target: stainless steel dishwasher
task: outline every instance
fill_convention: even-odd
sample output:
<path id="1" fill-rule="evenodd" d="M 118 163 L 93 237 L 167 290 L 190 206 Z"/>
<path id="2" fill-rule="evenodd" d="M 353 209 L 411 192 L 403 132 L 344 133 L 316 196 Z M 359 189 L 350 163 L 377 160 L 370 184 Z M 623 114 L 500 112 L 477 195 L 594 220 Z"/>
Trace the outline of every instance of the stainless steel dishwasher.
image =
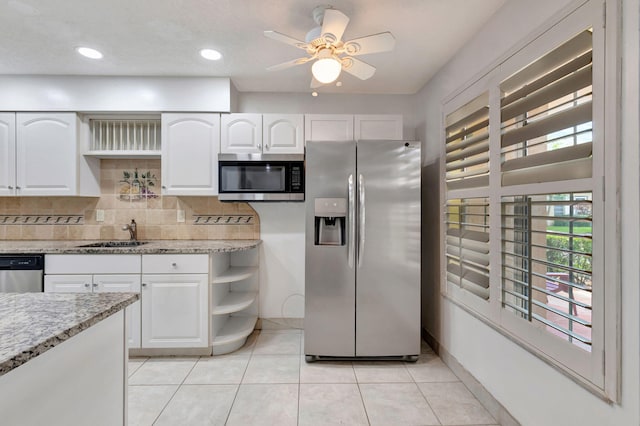
<path id="1" fill-rule="evenodd" d="M 43 283 L 44 255 L 39 254 L 31 255 L 0 255 L 0 293 L 14 292 L 18 293 L 33 292 L 43 292 Z"/>

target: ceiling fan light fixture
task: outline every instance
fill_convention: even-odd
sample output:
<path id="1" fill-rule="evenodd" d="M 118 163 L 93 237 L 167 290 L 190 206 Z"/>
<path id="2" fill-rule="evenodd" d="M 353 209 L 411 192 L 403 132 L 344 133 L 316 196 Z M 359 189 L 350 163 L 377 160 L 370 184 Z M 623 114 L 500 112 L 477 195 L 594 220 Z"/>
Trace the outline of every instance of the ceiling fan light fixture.
<path id="1" fill-rule="evenodd" d="M 312 66 L 312 73 L 315 79 L 324 84 L 330 83 L 334 81 L 339 77 L 342 67 L 341 63 L 337 60 L 331 57 L 327 58 L 321 58 L 316 61 Z"/>

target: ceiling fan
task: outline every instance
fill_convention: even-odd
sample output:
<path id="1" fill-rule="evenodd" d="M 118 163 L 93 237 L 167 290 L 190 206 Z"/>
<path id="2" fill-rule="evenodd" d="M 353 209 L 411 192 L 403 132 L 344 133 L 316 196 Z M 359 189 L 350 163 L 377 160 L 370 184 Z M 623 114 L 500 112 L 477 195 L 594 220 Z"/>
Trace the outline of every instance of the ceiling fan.
<path id="1" fill-rule="evenodd" d="M 328 6 L 318 6 L 312 11 L 313 19 L 319 25 L 308 32 L 304 42 L 275 31 L 263 31 L 266 37 L 285 43 L 306 51 L 309 56 L 303 57 L 269 67 L 267 70 L 272 71 L 280 70 L 313 61 L 311 88 L 316 88 L 336 80 L 339 76 L 342 70 L 362 80 L 367 80 L 374 75 L 376 68 L 354 57 L 356 56 L 393 50 L 395 43 L 395 37 L 389 32 L 385 32 L 367 36 L 343 42 L 341 39 L 349 20 L 345 14 Z"/>

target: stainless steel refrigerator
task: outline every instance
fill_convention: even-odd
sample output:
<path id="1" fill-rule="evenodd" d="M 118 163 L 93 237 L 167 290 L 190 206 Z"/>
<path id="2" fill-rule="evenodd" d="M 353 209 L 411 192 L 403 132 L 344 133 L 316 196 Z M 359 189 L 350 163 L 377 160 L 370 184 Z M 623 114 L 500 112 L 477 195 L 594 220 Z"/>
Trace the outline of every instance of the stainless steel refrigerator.
<path id="1" fill-rule="evenodd" d="M 324 357 L 403 357 L 414 361 L 420 352 L 420 262 L 421 168 L 420 143 L 412 141 L 345 141 L 341 142 L 309 141 L 306 146 L 306 232 L 304 349 L 307 362 Z"/>

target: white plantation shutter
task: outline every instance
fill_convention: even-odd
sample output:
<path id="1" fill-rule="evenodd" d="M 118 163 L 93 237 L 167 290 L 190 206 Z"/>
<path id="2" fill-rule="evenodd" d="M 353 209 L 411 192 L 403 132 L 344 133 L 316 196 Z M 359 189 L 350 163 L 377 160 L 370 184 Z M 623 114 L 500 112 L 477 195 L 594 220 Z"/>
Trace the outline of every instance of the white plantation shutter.
<path id="1" fill-rule="evenodd" d="M 593 147 L 593 107 L 592 94 L 593 72 L 592 31 L 585 30 L 516 73 L 501 83 L 501 188 L 517 185 L 528 185 L 522 195 L 501 196 L 502 252 L 502 278 L 501 297 L 503 309 L 590 353 L 592 342 L 592 302 L 593 182 L 587 179 L 592 177 Z M 539 191 L 536 183 L 556 182 L 558 193 Z M 567 184 L 574 179 L 584 179 L 580 184 L 584 192 L 566 191 Z"/>
<path id="2" fill-rule="evenodd" d="M 446 273 L 448 283 L 464 289 L 485 300 L 489 299 L 489 214 L 488 210 L 489 206 L 488 199 L 484 198 L 449 199 L 446 208 L 446 235 L 445 239 Z"/>
<path id="3" fill-rule="evenodd" d="M 484 93 L 472 101 L 447 116 L 446 121 L 446 139 L 445 143 L 446 159 L 446 185 L 448 190 L 482 187 L 487 187 L 489 183 L 489 120 L 488 93 Z"/>
<path id="4" fill-rule="evenodd" d="M 488 199 L 481 196 L 474 198 L 460 198 L 455 195 L 455 191 L 472 189 L 487 192 L 489 184 L 489 100 L 488 91 L 447 115 L 445 122 L 446 204 L 445 218 L 446 223 L 445 248 L 447 283 L 462 289 L 483 300 L 489 300 L 489 220 Z"/>
<path id="5" fill-rule="evenodd" d="M 500 86 L 502 92 L 501 109 L 502 185 L 507 186 L 513 185 L 587 178 L 592 177 L 592 33 L 588 30 L 581 33 L 504 81 Z"/>
<path id="6" fill-rule="evenodd" d="M 582 193 L 548 194 L 502 197 L 502 236 L 503 251 L 502 274 L 503 278 L 502 301 L 504 308 L 525 319 L 541 324 L 550 332 L 588 351 L 592 343 L 591 329 L 592 323 L 592 192 Z"/>

